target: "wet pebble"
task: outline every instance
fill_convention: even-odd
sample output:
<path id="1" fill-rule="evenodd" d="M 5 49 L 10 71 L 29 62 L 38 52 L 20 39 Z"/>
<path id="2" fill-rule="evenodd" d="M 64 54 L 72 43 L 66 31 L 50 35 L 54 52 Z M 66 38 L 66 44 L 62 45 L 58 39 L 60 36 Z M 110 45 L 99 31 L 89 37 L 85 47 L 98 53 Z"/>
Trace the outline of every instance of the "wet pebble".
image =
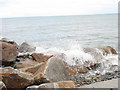
<path id="1" fill-rule="evenodd" d="M 84 75 L 79 74 L 75 76 L 74 76 L 70 79 L 72 80 L 79 86 L 86 85 L 97 82 L 103 81 L 110 80 L 114 78 L 120 78 L 120 71 L 117 71 L 113 72 L 108 72 L 103 75 L 99 74 L 93 75 L 84 74 Z"/>

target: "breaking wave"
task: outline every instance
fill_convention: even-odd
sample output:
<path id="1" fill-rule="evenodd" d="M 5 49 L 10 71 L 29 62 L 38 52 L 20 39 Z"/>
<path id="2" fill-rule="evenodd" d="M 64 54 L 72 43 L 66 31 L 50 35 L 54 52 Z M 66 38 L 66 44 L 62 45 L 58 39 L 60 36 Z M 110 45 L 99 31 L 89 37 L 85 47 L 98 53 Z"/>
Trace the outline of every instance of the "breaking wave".
<path id="1" fill-rule="evenodd" d="M 107 72 L 117 71 L 118 69 L 118 55 L 109 54 L 105 56 L 104 54 L 103 56 L 103 52 L 102 49 L 98 48 L 92 48 L 86 47 L 86 48 L 81 46 L 80 44 L 74 43 L 75 44 L 71 44 L 67 46 L 65 47 L 67 48 L 48 47 L 50 48 L 43 46 L 36 46 L 36 51 L 34 52 L 41 53 L 48 55 L 63 55 L 64 57 L 65 62 L 69 65 L 74 66 L 84 66 L 89 67 L 91 64 L 98 63 L 100 64 L 100 66 L 96 71 L 95 69 L 94 73 L 99 73 L 103 74 Z"/>

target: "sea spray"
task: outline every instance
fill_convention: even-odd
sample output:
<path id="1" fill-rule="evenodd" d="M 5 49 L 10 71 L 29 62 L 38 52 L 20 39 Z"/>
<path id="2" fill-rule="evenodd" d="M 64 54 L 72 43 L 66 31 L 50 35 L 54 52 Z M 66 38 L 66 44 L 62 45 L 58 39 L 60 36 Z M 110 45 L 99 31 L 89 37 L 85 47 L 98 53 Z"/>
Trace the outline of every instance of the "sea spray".
<path id="1" fill-rule="evenodd" d="M 72 46 L 70 46 L 72 47 L 68 50 L 64 52 L 66 56 L 65 62 L 72 66 L 84 66 L 82 65 L 87 66 L 91 64 L 96 62 L 95 61 L 95 60 L 92 55 L 89 54 L 84 52 L 82 47 L 80 46 L 82 45 L 77 44 Z"/>

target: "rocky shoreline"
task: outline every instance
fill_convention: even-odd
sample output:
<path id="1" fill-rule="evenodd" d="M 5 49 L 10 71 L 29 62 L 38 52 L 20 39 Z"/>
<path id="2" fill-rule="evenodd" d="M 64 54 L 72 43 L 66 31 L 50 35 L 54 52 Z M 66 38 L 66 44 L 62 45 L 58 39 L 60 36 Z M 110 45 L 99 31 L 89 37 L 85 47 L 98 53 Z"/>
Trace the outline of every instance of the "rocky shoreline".
<path id="1" fill-rule="evenodd" d="M 16 90 L 32 90 L 32 88 L 37 88 L 35 89 L 44 88 L 76 88 L 83 85 L 86 85 L 97 82 L 109 80 L 115 78 L 120 78 L 120 73 L 119 69 L 115 69 L 111 72 L 107 72 L 103 74 L 99 72 L 100 73 L 94 73 L 94 75 L 91 74 L 91 72 L 94 72 L 102 68 L 102 66 L 100 62 L 90 63 L 92 62 L 83 62 L 86 64 L 82 66 L 76 65 L 72 65 L 74 66 L 69 65 L 65 60 L 66 59 L 66 55 L 62 53 L 61 54 L 51 55 L 44 55 L 46 54 L 40 52 L 38 53 L 35 52 L 36 47 L 34 47 L 25 42 L 24 42 L 20 45 L 19 45 L 14 41 L 4 38 L 3 37 L 0 41 L 1 48 L 0 51 L 0 56 L 1 54 L 0 61 L 0 77 L 1 81 L 0 84 L 0 88 L 3 89 L 9 90 L 9 88 L 16 88 Z M 83 52 L 88 53 L 92 55 L 96 61 L 97 61 L 110 54 L 111 55 L 118 55 L 116 50 L 110 46 L 105 46 L 107 47 L 102 48 L 103 53 L 100 53 L 100 54 L 93 49 L 91 49 L 85 48 Z M 111 68 L 115 67 L 116 68 L 119 66 L 112 66 Z M 78 63 L 78 61 L 76 58 L 76 63 Z M 74 57 L 73 60 L 75 59 Z"/>

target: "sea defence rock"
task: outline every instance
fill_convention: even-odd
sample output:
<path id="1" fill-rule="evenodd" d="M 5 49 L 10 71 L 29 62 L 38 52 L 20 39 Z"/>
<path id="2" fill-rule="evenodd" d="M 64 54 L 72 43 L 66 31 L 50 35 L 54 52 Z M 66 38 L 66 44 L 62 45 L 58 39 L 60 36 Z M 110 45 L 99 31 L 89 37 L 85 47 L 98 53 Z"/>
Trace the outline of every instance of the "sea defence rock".
<path id="1" fill-rule="evenodd" d="M 0 83 L 0 90 L 7 90 L 5 85 L 1 80 Z"/>
<path id="2" fill-rule="evenodd" d="M 27 87 L 26 90 L 37 90 L 41 88 L 45 88 L 43 89 L 48 88 L 53 88 L 51 89 L 56 88 L 63 88 L 61 89 L 66 88 L 76 88 L 76 87 L 73 81 L 60 81 L 58 82 L 50 83 L 46 83 L 39 85 L 35 85 Z"/>
<path id="3" fill-rule="evenodd" d="M 0 42 L 0 48 L 1 46 L 0 51 L 0 61 L 1 61 L 3 65 L 8 64 L 11 62 L 14 62 L 15 61 L 18 54 L 18 48 L 17 44 L 13 41 L 11 41 L 7 39 L 3 38 L 5 39 L 1 39 Z"/>
<path id="4" fill-rule="evenodd" d="M 31 55 L 35 61 L 39 62 L 43 62 L 48 60 L 50 58 L 54 56 L 52 55 L 45 55 L 41 53 L 32 53 Z"/>
<path id="5" fill-rule="evenodd" d="M 36 48 L 37 47 L 32 47 L 32 46 L 25 42 L 23 42 L 19 47 L 19 51 L 20 53 L 24 53 L 28 52 L 31 53 L 29 52 L 34 52 Z"/>
<path id="6" fill-rule="evenodd" d="M 14 65 L 16 69 L 26 68 L 29 67 L 34 66 L 39 63 L 31 59 L 27 58 L 24 59 L 23 57 L 18 63 L 17 61 L 15 65 Z"/>
<path id="7" fill-rule="evenodd" d="M 34 83 L 34 77 L 33 79 L 34 76 L 32 74 L 28 73 L 22 72 L 16 69 L 14 69 L 11 67 L 8 67 L 4 68 L 0 68 L 2 71 L 1 73 L 0 71 L 0 76 L 2 76 L 2 80 L 4 84 L 5 84 L 7 88 L 16 88 L 14 89 L 18 90 L 25 87 L 26 86 Z"/>
<path id="8" fill-rule="evenodd" d="M 37 83 L 44 83 L 51 82 L 64 81 L 69 80 L 67 76 L 65 71 L 65 67 L 64 63 L 60 58 L 56 57 L 53 57 L 48 60 L 48 61 L 36 64 L 36 65 L 29 67 L 22 68 L 16 69 L 15 69 L 11 67 L 9 67 L 1 68 L 0 76 L 2 76 L 2 79 L 5 84 L 7 88 L 24 88 L 29 85 Z"/>
<path id="9" fill-rule="evenodd" d="M 117 54 L 116 50 L 112 47 L 111 46 L 107 46 L 103 48 L 103 55 L 113 54 Z"/>
<path id="10" fill-rule="evenodd" d="M 69 76 L 73 76 L 77 74 L 78 73 L 87 73 L 88 72 L 88 68 L 86 67 L 73 66 L 66 65 L 65 68 L 66 74 Z"/>
<path id="11" fill-rule="evenodd" d="M 55 57 L 53 57 L 49 59 L 45 62 L 40 63 L 32 67 L 30 67 L 24 70 L 26 72 L 32 73 L 36 78 L 41 78 L 41 81 L 44 82 L 54 82 L 59 81 L 68 80 L 68 77 L 66 76 L 65 67 L 63 60 L 59 59 L 61 58 Z"/>
<path id="12" fill-rule="evenodd" d="M 93 48 L 84 48 L 84 52 L 89 54 L 93 56 L 95 60 L 96 61 L 100 61 L 103 57 L 103 56 L 100 50 Z"/>

